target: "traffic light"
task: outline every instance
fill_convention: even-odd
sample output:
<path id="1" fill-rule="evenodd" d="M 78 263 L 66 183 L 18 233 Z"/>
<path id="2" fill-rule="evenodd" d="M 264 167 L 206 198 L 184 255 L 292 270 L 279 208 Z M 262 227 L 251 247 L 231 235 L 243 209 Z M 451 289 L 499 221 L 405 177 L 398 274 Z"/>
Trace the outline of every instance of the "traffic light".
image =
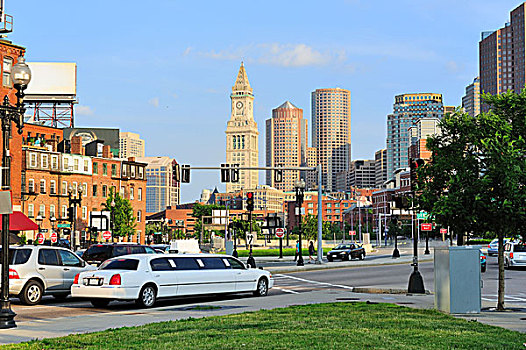
<path id="1" fill-rule="evenodd" d="M 179 164 L 172 164 L 172 180 L 175 184 L 176 183 L 180 182 L 180 168 Z"/>
<path id="2" fill-rule="evenodd" d="M 181 182 L 184 183 L 190 183 L 190 165 L 182 165 L 181 168 Z"/>
<path id="3" fill-rule="evenodd" d="M 231 165 L 230 176 L 230 180 L 232 183 L 236 183 L 239 182 L 239 164 L 233 164 Z"/>
<path id="4" fill-rule="evenodd" d="M 424 165 L 424 163 L 425 163 L 423 159 L 417 158 L 415 159 L 411 158 L 410 161 L 410 177 L 411 191 L 414 193 L 416 189 L 417 175 L 418 168 Z"/>
<path id="5" fill-rule="evenodd" d="M 253 211 L 254 209 L 254 193 L 252 192 L 247 192 L 246 196 L 247 196 L 246 202 L 246 206 L 248 211 Z"/>
<path id="6" fill-rule="evenodd" d="M 274 172 L 274 182 L 277 183 L 281 183 L 283 180 L 283 170 L 279 169 L 275 169 Z M 278 165 L 281 166 L 283 165 Z"/>
<path id="7" fill-rule="evenodd" d="M 67 210 L 68 217 L 68 221 L 73 222 L 74 220 L 74 208 L 72 207 L 68 207 Z"/>
<path id="8" fill-rule="evenodd" d="M 229 164 L 221 164 L 221 171 L 220 169 L 221 177 L 221 182 L 225 183 L 230 182 L 230 173 Z"/>

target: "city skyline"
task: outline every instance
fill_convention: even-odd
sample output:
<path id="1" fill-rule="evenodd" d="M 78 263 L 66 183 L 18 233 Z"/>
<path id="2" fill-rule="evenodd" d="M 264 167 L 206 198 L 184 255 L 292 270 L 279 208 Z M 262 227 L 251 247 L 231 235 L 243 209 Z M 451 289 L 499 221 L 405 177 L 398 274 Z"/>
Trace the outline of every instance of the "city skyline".
<path id="1" fill-rule="evenodd" d="M 55 61 L 78 62 L 78 95 L 80 103 L 76 108 L 76 126 L 119 127 L 122 131 L 138 132 L 147 142 L 147 156 L 168 156 L 193 165 L 219 165 L 224 159 L 224 131 L 229 113 L 228 93 L 240 62 L 245 61 L 253 87 L 257 93 L 254 113 L 255 121 L 261 126 L 270 117 L 272 108 L 289 99 L 310 116 L 310 93 L 316 89 L 339 87 L 350 90 L 352 95 L 352 159 L 372 159 L 375 151 L 385 147 L 385 117 L 390 113 L 395 95 L 423 91 L 433 91 L 443 94 L 445 105 L 460 105 L 465 88 L 478 74 L 478 44 L 481 32 L 502 27 L 510 10 L 518 6 L 518 1 L 460 3 L 449 1 L 414 4 L 408 1 L 397 4 L 385 2 L 382 7 L 355 0 L 331 2 L 328 6 L 312 11 L 313 2 L 305 2 L 302 7 L 282 3 L 248 4 L 242 9 L 233 4 L 210 4 L 205 12 L 193 5 L 162 1 L 149 5 L 147 17 L 138 10 L 145 7 L 98 2 L 87 4 L 58 1 L 52 3 L 7 1 L 6 12 L 14 17 L 14 31 L 7 39 L 28 48 L 27 61 Z M 219 183 L 219 173 L 192 172 L 192 184 L 182 186 L 182 202 L 192 201 L 198 198 L 202 188 L 225 187 Z M 308 18 L 316 15 L 317 21 L 296 18 L 284 21 L 283 15 L 297 10 Z M 214 26 L 214 32 L 198 28 L 201 21 Z M 257 17 L 232 15 L 243 12 L 258 13 Z M 452 25 L 445 27 L 439 18 L 447 18 Z M 264 150 L 264 135 L 260 135 L 259 148 Z M 394 17 L 398 20 L 395 28 L 389 25 Z M 259 164 L 264 165 L 264 155 L 260 153 Z M 46 27 L 45 31 L 34 31 L 38 27 Z M 84 13 L 80 18 L 70 13 Z M 137 17 L 145 20 L 138 25 Z"/>

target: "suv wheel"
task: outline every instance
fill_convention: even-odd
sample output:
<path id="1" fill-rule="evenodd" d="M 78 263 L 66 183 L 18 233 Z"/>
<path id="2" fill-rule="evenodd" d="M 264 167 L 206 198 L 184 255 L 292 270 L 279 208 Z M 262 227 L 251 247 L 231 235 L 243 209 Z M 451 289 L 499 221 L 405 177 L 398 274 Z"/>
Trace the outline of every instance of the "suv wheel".
<path id="1" fill-rule="evenodd" d="M 360 253 L 359 260 L 364 260 L 365 256 L 365 254 L 364 253 Z"/>
<path id="2" fill-rule="evenodd" d="M 43 291 L 43 286 L 37 281 L 31 279 L 25 286 L 19 296 L 19 297 L 23 304 L 30 305 L 35 305 L 41 302 Z"/>
<path id="3" fill-rule="evenodd" d="M 156 292 L 155 288 L 151 285 L 145 285 L 141 290 L 139 294 L 139 298 L 135 301 L 140 307 L 144 307 L 148 308 L 153 306 L 155 304 L 156 300 Z"/>

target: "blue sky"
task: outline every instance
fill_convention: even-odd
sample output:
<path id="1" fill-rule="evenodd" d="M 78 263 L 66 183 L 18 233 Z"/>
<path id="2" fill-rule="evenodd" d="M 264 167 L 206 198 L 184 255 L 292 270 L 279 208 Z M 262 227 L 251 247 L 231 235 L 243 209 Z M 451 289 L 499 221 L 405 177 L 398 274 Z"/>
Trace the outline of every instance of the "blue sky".
<path id="1" fill-rule="evenodd" d="M 14 17 L 14 32 L 7 37 L 15 43 L 27 47 L 27 61 L 77 62 L 77 91 L 79 104 L 76 108 L 76 126 L 117 127 L 124 131 L 138 132 L 145 141 L 147 156 L 164 155 L 176 158 L 180 163 L 195 165 L 218 165 L 225 160 L 225 128 L 230 115 L 229 95 L 241 61 L 244 60 L 249 79 L 255 94 L 255 117 L 260 133 L 260 164 L 264 164 L 264 126 L 273 109 L 288 99 L 303 110 L 310 127 L 310 92 L 317 88 L 340 87 L 351 90 L 352 138 L 353 159 L 373 158 L 375 150 L 385 147 L 385 124 L 396 94 L 411 92 L 442 92 L 446 105 L 459 105 L 465 88 L 478 73 L 478 45 L 481 31 L 498 29 L 509 19 L 509 12 L 522 2 L 516 1 L 463 0 L 421 1 L 410 0 L 386 1 L 349 0 L 333 1 L 169 1 L 101 0 L 83 1 L 59 0 L 6 0 L 6 12 Z M 225 188 L 219 182 L 219 172 L 192 172 L 192 184 L 183 184 L 182 199 L 186 202 L 196 200 L 203 188 Z"/>

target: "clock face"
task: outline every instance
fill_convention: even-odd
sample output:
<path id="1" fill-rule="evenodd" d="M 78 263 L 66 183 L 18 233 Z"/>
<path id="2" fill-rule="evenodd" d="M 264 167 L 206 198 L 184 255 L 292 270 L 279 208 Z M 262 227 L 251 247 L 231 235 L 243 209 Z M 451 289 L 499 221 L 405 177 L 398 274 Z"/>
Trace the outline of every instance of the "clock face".
<path id="1" fill-rule="evenodd" d="M 243 107 L 243 103 L 240 101 L 239 100 L 236 104 L 236 106 L 239 110 L 240 109 Z"/>

